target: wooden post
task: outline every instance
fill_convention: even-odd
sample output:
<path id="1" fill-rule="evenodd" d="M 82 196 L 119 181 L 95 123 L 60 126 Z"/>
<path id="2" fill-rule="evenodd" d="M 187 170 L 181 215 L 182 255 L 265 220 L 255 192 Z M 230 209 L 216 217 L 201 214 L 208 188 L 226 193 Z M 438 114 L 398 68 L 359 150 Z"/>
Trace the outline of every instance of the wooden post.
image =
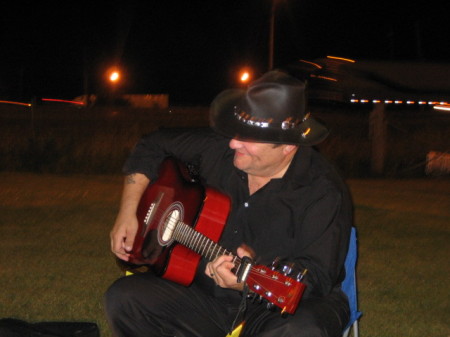
<path id="1" fill-rule="evenodd" d="M 372 174 L 378 175 L 382 175 L 384 171 L 384 167 L 386 154 L 387 138 L 387 133 L 385 115 L 385 107 L 384 103 L 376 103 L 374 107 L 370 114 L 369 119 L 369 138 L 371 142 L 371 170 Z"/>

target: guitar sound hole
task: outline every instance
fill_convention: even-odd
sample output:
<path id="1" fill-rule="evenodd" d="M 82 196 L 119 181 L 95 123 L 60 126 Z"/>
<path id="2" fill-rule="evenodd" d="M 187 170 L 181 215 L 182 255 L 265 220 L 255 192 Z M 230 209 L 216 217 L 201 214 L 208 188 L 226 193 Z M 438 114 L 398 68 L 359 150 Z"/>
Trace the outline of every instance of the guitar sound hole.
<path id="1" fill-rule="evenodd" d="M 174 233 L 175 235 L 177 225 L 182 221 L 184 212 L 183 211 L 183 206 L 180 202 L 176 202 L 171 204 L 161 218 L 159 223 L 158 230 L 159 235 L 158 236 L 158 241 L 161 246 L 166 246 L 171 245 L 174 240 Z"/>
<path id="2" fill-rule="evenodd" d="M 174 231 L 176 226 L 180 220 L 180 215 L 181 215 L 179 210 L 176 209 L 169 213 L 169 214 L 165 219 L 164 225 L 163 228 L 162 238 L 163 242 L 167 242 L 171 240 Z"/>

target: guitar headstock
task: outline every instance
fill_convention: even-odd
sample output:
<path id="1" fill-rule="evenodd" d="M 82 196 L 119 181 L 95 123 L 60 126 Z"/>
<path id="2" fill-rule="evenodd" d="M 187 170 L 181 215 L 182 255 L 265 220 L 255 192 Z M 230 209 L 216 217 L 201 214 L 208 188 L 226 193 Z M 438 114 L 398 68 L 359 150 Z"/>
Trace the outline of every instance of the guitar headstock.
<path id="1" fill-rule="evenodd" d="M 249 290 L 259 295 L 274 305 L 280 307 L 283 313 L 293 314 L 296 309 L 306 287 L 304 284 L 285 275 L 262 265 L 256 265 L 252 267 L 246 280 Z"/>

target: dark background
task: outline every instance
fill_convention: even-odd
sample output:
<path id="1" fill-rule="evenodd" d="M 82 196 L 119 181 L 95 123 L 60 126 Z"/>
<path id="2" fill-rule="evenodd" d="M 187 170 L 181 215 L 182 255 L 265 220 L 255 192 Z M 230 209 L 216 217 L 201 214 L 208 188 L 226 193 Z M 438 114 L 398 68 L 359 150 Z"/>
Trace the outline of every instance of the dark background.
<path id="1" fill-rule="evenodd" d="M 257 76 L 268 70 L 269 22 L 272 0 L 225 0 L 203 1 L 148 0 L 144 1 L 108 1 L 74 2 L 10 1 L 2 4 L 0 27 L 0 99 L 17 99 L 28 100 L 34 96 L 70 99 L 85 93 L 101 93 L 107 89 L 105 73 L 109 66 L 118 65 L 124 71 L 120 90 L 129 93 L 168 93 L 172 104 L 207 104 L 218 92 L 226 87 L 237 85 L 237 71 L 244 66 L 251 66 Z M 450 58 L 448 8 L 438 7 L 434 1 L 421 1 L 415 4 L 404 1 L 386 1 L 276 0 L 274 66 L 283 66 L 302 59 L 311 60 L 329 55 L 333 55 L 362 60 L 410 60 L 447 62 Z"/>

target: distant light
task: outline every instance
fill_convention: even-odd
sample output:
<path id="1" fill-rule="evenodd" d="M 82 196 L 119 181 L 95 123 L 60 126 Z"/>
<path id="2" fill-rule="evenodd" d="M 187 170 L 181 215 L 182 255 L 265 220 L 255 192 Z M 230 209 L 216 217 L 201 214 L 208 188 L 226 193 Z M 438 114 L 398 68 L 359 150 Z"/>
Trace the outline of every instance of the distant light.
<path id="1" fill-rule="evenodd" d="M 24 103 L 20 102 L 8 101 L 0 100 L 0 103 L 8 104 L 17 105 L 25 106 L 29 107 L 32 105 L 29 103 Z"/>
<path id="2" fill-rule="evenodd" d="M 242 68 L 241 68 L 238 74 L 238 78 L 241 83 L 247 83 L 251 81 L 253 76 L 253 72 L 251 68 L 249 67 L 244 67 Z"/>
<path id="3" fill-rule="evenodd" d="M 435 105 L 433 108 L 437 110 L 448 111 L 450 111 L 450 104 L 445 104 L 443 105 Z"/>
<path id="4" fill-rule="evenodd" d="M 385 100 L 377 99 L 360 99 L 353 97 L 348 100 L 352 103 L 367 103 L 371 102 L 375 104 L 383 102 L 386 104 L 399 104 L 397 105 L 404 104 L 412 105 L 414 104 L 423 105 L 427 105 L 425 104 L 436 106 L 434 107 L 441 105 L 450 106 L 450 103 L 445 101 L 439 101 L 441 102 L 433 101 L 423 101 L 405 100 L 401 100 L 383 99 Z M 357 96 L 354 94 L 352 94 L 352 96 Z"/>
<path id="5" fill-rule="evenodd" d="M 247 72 L 243 72 L 245 73 L 242 73 L 240 78 L 241 82 L 247 82 L 249 80 L 250 76 L 251 75 Z"/>
<path id="6" fill-rule="evenodd" d="M 110 75 L 109 79 L 110 79 L 111 82 L 117 82 L 119 80 L 120 76 L 119 72 L 115 71 L 113 71 Z"/>
<path id="7" fill-rule="evenodd" d="M 337 82 L 338 80 L 334 78 L 324 76 L 320 75 L 319 76 L 315 75 L 311 75 L 311 77 L 314 77 L 330 81 L 333 81 Z"/>
<path id="8" fill-rule="evenodd" d="M 331 56 L 327 56 L 327 58 L 332 59 L 340 60 L 348 62 L 355 63 L 356 61 L 351 59 L 339 57 Z"/>
<path id="9" fill-rule="evenodd" d="M 84 105 L 84 102 L 78 101 L 67 100 L 57 99 L 43 98 L 40 100 L 45 101 L 56 102 L 67 103 L 79 105 Z"/>
<path id="10" fill-rule="evenodd" d="M 307 63 L 312 65 L 316 67 L 316 68 L 323 69 L 321 68 L 323 67 L 318 64 L 310 61 L 304 60 L 303 61 L 302 59 L 298 61 L 302 62 Z"/>

